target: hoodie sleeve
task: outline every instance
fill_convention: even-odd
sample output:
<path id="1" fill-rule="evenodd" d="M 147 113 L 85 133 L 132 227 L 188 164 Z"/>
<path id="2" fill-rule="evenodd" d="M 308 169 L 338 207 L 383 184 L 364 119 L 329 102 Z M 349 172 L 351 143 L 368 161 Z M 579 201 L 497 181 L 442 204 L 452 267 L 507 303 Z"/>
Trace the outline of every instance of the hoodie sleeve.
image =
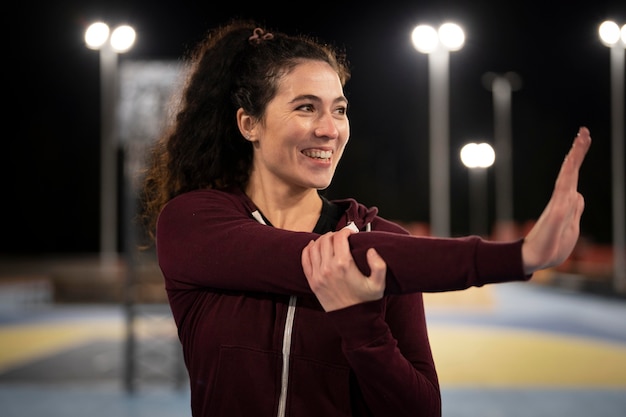
<path id="1" fill-rule="evenodd" d="M 328 313 L 342 340 L 342 349 L 359 383 L 360 391 L 369 410 L 368 415 L 379 417 L 394 416 L 429 417 L 441 415 L 441 401 L 440 388 L 428 337 L 422 295 L 417 293 L 408 295 L 385 297 L 385 299 L 355 305 Z"/>
<path id="2" fill-rule="evenodd" d="M 368 232 L 350 236 L 351 251 L 357 265 L 366 275 L 370 273 L 366 258 L 367 248 L 374 247 L 386 262 L 388 267 L 386 289 L 386 294 L 404 294 L 416 292 L 439 292 L 465 289 L 474 286 L 479 287 L 487 284 L 514 281 L 525 281 L 530 279 L 532 275 L 525 275 L 523 268 L 522 251 L 522 239 L 509 242 L 497 242 L 484 240 L 477 236 L 471 236 L 459 238 L 440 238 L 408 236 L 385 232 Z"/>
<path id="3" fill-rule="evenodd" d="M 165 278 L 167 290 L 191 289 L 200 287 L 224 290 L 262 292 L 292 295 L 312 295 L 301 265 L 301 252 L 311 239 L 315 239 L 317 234 L 287 231 L 259 223 L 251 215 L 251 210 L 246 201 L 236 194 L 213 190 L 198 190 L 181 195 L 173 199 L 163 208 L 157 223 L 156 246 L 159 265 Z"/>
<path id="4" fill-rule="evenodd" d="M 250 208 L 245 200 L 236 194 L 213 190 L 200 190 L 181 195 L 170 201 L 161 212 L 157 226 L 156 246 L 160 267 L 165 277 L 167 289 L 188 289 L 200 287 L 239 291 L 266 292 L 293 295 L 312 295 L 301 266 L 301 252 L 310 240 L 317 238 L 318 234 L 288 231 L 261 224 L 252 218 Z M 400 293 L 455 290 L 489 283 L 524 279 L 521 260 L 521 242 L 489 243 L 476 237 L 461 239 L 431 239 L 380 231 L 365 232 L 350 236 L 350 244 L 355 261 L 362 271 L 369 274 L 365 255 L 368 248 L 375 247 L 388 263 L 387 293 Z"/>

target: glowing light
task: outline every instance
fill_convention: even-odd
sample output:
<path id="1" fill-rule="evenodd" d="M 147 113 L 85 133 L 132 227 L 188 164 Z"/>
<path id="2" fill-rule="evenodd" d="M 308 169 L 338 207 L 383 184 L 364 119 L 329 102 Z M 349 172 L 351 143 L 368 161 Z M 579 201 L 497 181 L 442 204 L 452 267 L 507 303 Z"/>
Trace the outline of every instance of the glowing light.
<path id="1" fill-rule="evenodd" d="M 450 51 L 455 51 L 460 50 L 463 46 L 465 40 L 465 36 L 464 32 L 460 26 L 456 24 L 452 23 L 445 23 L 439 28 L 438 33 L 440 42 Z"/>
<path id="2" fill-rule="evenodd" d="M 495 152 L 491 145 L 484 143 L 469 143 L 461 148 L 460 157 L 464 165 L 469 168 L 487 168 L 493 165 L 495 158 Z"/>
<path id="3" fill-rule="evenodd" d="M 85 33 L 85 41 L 88 48 L 93 49 L 99 49 L 105 44 L 109 37 L 110 30 L 108 25 L 102 22 L 96 22 L 89 26 Z"/>
<path id="4" fill-rule="evenodd" d="M 419 25 L 414 28 L 411 37 L 415 49 L 422 53 L 429 54 L 441 47 L 449 51 L 456 51 L 461 49 L 465 40 L 465 35 L 462 29 L 459 25 L 452 23 L 443 23 L 438 30 L 428 25 Z"/>
<path id="5" fill-rule="evenodd" d="M 127 25 L 123 25 L 116 28 L 113 32 L 111 36 L 111 44 L 113 48 L 116 52 L 125 52 L 129 50 L 133 45 L 135 41 L 136 37 L 135 30 L 131 27 Z"/>
<path id="6" fill-rule="evenodd" d="M 134 44 L 136 37 L 135 31 L 131 26 L 125 25 L 119 26 L 111 33 L 108 24 L 101 22 L 97 22 L 90 25 L 85 32 L 85 41 L 88 48 L 97 50 L 102 48 L 108 40 L 116 53 L 122 53 L 128 51 Z"/>
<path id="7" fill-rule="evenodd" d="M 411 38 L 414 46 L 419 52 L 424 53 L 430 53 L 436 50 L 439 42 L 438 34 L 436 30 L 432 27 L 428 25 L 419 25 L 413 30 Z"/>
<path id="8" fill-rule="evenodd" d="M 604 45 L 609 46 L 615 45 L 621 41 L 626 47 L 626 25 L 623 25 L 620 31 L 618 24 L 612 21 L 604 21 L 599 27 L 598 31 L 600 38 Z"/>

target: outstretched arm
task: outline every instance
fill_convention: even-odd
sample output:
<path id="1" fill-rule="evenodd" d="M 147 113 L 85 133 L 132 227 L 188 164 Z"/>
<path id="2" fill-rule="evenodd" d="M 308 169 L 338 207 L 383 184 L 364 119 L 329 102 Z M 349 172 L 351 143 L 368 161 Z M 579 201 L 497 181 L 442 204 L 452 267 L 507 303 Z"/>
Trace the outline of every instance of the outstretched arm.
<path id="1" fill-rule="evenodd" d="M 522 248 L 522 256 L 525 273 L 530 274 L 538 270 L 556 266 L 565 261 L 575 247 L 579 234 L 580 219 L 584 208 L 584 200 L 582 196 L 577 190 L 579 171 L 582 163 L 591 143 L 590 131 L 585 127 L 581 127 L 562 165 L 550 200 L 539 218 L 524 240 Z"/>
<path id="2" fill-rule="evenodd" d="M 562 165 L 550 200 L 535 225 L 524 239 L 521 250 L 522 264 L 525 275 L 529 275 L 538 270 L 559 265 L 569 257 L 578 240 L 580 221 L 584 207 L 584 199 L 577 190 L 579 170 L 591 143 L 589 129 L 581 127 Z M 302 262 L 305 274 L 310 286 L 322 303 L 327 311 L 343 306 L 379 298 L 384 286 L 380 286 L 378 278 L 384 270 L 385 261 L 392 265 L 382 251 L 368 253 L 368 262 L 373 269 L 370 278 L 358 272 L 356 268 L 346 242 L 350 234 L 348 229 L 323 236 L 308 245 L 302 253 Z M 444 240 L 436 240 L 424 241 L 424 245 L 431 244 L 433 249 Z M 347 294 L 352 291 L 353 298 L 349 303 Z M 371 242 L 376 244 L 381 247 L 382 242 Z M 397 252 L 402 247 L 395 246 Z M 431 262 L 436 258 L 430 256 Z M 383 254 L 382 259 L 377 253 Z M 399 267 L 395 265 L 396 273 Z M 335 300 L 329 302 L 329 297 Z M 406 257 L 400 257 L 406 261 Z"/>

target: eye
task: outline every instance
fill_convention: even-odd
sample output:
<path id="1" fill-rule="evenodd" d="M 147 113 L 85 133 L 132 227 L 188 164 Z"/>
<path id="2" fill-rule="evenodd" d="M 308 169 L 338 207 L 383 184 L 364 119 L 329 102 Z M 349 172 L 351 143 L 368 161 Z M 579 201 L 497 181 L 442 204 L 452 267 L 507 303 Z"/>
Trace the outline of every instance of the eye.
<path id="1" fill-rule="evenodd" d="M 299 110 L 309 112 L 310 112 L 314 111 L 314 107 L 313 104 L 304 104 L 299 106 L 298 105 L 297 110 Z"/>
<path id="2" fill-rule="evenodd" d="M 339 106 L 335 109 L 334 113 L 340 115 L 346 115 L 347 113 L 347 106 Z"/>

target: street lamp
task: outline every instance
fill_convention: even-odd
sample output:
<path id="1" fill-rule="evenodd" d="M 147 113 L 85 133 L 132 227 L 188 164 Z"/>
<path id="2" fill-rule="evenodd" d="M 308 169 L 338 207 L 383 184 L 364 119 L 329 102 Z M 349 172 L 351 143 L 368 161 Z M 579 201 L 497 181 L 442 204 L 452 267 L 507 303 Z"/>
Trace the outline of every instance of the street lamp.
<path id="1" fill-rule="evenodd" d="M 625 215 L 626 211 L 625 192 L 624 145 L 625 138 L 624 131 L 624 83 L 626 36 L 626 24 L 619 28 L 618 24 L 612 21 L 605 21 L 599 27 L 599 35 L 602 43 L 610 48 L 611 93 L 612 157 L 612 189 L 614 276 L 613 281 L 614 287 L 618 292 L 626 293 L 626 222 Z"/>
<path id="2" fill-rule="evenodd" d="M 414 46 L 417 51 L 428 55 L 429 69 L 429 87 L 430 175 L 430 219 L 431 235 L 445 237 L 450 236 L 450 180 L 449 157 L 449 52 L 460 50 L 465 42 L 465 35 L 461 27 L 453 23 L 443 23 L 438 30 L 428 25 L 419 25 L 414 28 L 411 38 Z"/>
<path id="3" fill-rule="evenodd" d="M 516 72 L 508 72 L 504 74 L 489 72 L 483 75 L 482 81 L 485 88 L 492 92 L 494 115 L 494 142 L 495 150 L 498 155 L 498 161 L 495 167 L 495 186 L 496 208 L 495 212 L 497 240 L 510 240 L 514 224 L 513 199 L 513 171 L 512 148 L 512 131 L 511 112 L 512 92 L 521 89 L 521 79 Z"/>
<path id="4" fill-rule="evenodd" d="M 136 36 L 134 29 L 127 25 L 119 26 L 111 32 L 109 26 L 102 22 L 97 22 L 90 25 L 85 32 L 85 41 L 87 48 L 99 50 L 100 58 L 101 129 L 100 157 L 101 161 L 100 185 L 100 248 L 101 260 L 107 262 L 114 261 L 117 257 L 117 143 L 116 136 L 117 129 L 116 118 L 116 111 L 118 96 L 117 72 L 118 74 L 117 55 L 128 51 L 134 43 Z"/>
<path id="5" fill-rule="evenodd" d="M 491 145 L 484 143 L 472 143 L 465 144 L 460 152 L 460 158 L 464 165 L 469 168 L 470 198 L 470 233 L 486 237 L 489 231 L 488 222 L 487 187 L 488 189 L 487 176 L 487 168 L 493 165 L 495 158 L 495 152 Z"/>

